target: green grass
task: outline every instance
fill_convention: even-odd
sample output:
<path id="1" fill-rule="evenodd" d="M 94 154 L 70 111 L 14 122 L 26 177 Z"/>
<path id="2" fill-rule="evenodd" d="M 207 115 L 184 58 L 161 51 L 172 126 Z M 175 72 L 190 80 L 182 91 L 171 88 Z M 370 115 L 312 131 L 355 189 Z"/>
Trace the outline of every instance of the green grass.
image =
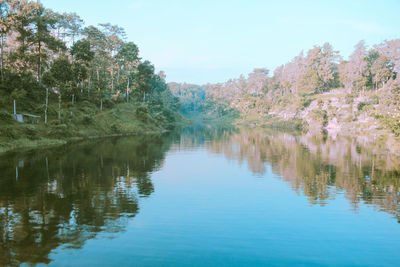
<path id="1" fill-rule="evenodd" d="M 166 128 L 171 127 L 171 122 L 167 122 L 165 118 L 151 111 L 146 106 L 123 103 L 117 104 L 113 107 L 100 112 L 96 106 L 87 102 L 81 102 L 62 110 L 60 121 L 57 117 L 57 112 L 58 106 L 55 104 L 49 106 L 49 117 L 47 126 L 43 121 L 39 124 L 17 123 L 7 110 L 0 110 L 0 153 L 15 149 L 28 148 L 32 148 L 44 146 L 61 145 L 73 140 L 77 140 L 89 137 L 96 136 L 96 137 L 123 134 L 132 134 L 152 132 L 160 132 Z M 172 116 L 177 116 L 179 121 L 183 117 L 179 114 L 172 114 Z"/>

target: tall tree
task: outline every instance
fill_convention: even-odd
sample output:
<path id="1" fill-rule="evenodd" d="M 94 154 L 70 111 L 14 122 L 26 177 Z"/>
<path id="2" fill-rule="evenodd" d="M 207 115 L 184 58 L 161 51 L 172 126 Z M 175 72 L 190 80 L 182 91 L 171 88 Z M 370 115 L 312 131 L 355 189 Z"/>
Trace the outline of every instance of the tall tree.
<path id="1" fill-rule="evenodd" d="M 137 69 L 138 69 L 137 73 L 135 77 L 138 89 L 140 94 L 143 98 L 144 102 L 146 98 L 146 93 L 150 91 L 151 87 L 151 80 L 154 74 L 154 66 L 147 60 L 139 64 Z"/>

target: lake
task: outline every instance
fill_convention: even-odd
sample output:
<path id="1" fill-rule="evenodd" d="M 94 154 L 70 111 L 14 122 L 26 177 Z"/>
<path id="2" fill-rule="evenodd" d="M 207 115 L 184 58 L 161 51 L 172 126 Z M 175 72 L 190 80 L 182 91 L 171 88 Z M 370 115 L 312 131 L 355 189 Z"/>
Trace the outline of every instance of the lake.
<path id="1" fill-rule="evenodd" d="M 290 265 L 395 266 L 400 264 L 400 158 L 390 154 L 378 145 L 359 138 L 301 135 L 264 129 L 250 130 L 225 127 L 204 127 L 196 126 L 164 134 L 101 139 L 50 149 L 8 153 L 0 157 L 0 265 L 105 266 L 284 266 Z"/>

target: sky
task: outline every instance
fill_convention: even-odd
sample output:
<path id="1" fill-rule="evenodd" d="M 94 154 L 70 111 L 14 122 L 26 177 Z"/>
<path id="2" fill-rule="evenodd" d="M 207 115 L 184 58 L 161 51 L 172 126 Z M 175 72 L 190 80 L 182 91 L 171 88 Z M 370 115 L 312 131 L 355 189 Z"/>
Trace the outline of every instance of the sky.
<path id="1" fill-rule="evenodd" d="M 232 78 L 237 78 L 241 73 L 246 75 L 256 68 L 266 68 L 272 71 L 278 66 L 288 62 L 302 51 L 306 52 L 314 46 L 329 42 L 346 59 L 360 40 L 365 40 L 369 46 L 388 40 L 400 38 L 400 0 L 335 0 L 330 1 L 246 0 L 200 0 L 196 1 L 182 0 L 41 0 L 45 7 L 61 12 L 74 12 L 81 16 L 87 26 L 102 23 L 109 23 L 123 27 L 127 34 L 127 39 L 139 45 L 141 58 L 152 61 L 157 70 L 165 70 L 167 81 L 183 82 L 200 84 L 222 82 Z"/>

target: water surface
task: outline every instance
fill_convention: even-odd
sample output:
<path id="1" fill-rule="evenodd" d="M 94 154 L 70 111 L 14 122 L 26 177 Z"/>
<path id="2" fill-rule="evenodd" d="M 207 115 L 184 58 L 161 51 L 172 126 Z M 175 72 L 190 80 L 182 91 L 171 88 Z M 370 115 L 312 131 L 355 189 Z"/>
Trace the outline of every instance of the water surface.
<path id="1" fill-rule="evenodd" d="M 262 130 L 241 130 L 229 128 L 193 127 L 159 136 L 137 136 L 100 140 L 47 150 L 12 153 L 0 157 L 0 265 L 23 265 L 86 266 L 90 265 L 115 266 L 181 266 L 322 265 L 397 266 L 400 262 L 400 207 L 400 160 L 376 145 L 355 139 L 340 137 L 333 139 L 322 136 L 300 135 Z"/>

